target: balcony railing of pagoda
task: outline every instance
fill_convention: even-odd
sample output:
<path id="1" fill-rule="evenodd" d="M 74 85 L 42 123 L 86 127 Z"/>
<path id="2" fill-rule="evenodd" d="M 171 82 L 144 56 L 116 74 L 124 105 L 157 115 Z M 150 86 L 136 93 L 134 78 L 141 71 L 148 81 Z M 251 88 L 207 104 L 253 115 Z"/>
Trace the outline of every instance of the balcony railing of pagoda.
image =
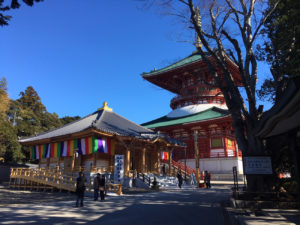
<path id="1" fill-rule="evenodd" d="M 199 158 L 229 158 L 238 157 L 242 157 L 242 154 L 239 150 L 237 154 L 236 151 L 232 151 L 234 152 L 228 152 L 227 155 L 223 152 L 213 153 L 215 152 L 205 153 L 199 153 Z"/>
<path id="2" fill-rule="evenodd" d="M 216 96 L 219 92 L 213 92 L 201 93 L 201 92 L 198 94 L 184 96 L 178 95 L 175 97 L 171 99 L 171 103 L 170 103 L 171 105 L 175 104 L 179 101 L 184 100 L 188 101 L 189 100 L 195 100 L 202 96 L 201 95 L 205 96 L 203 95 L 210 97 Z"/>

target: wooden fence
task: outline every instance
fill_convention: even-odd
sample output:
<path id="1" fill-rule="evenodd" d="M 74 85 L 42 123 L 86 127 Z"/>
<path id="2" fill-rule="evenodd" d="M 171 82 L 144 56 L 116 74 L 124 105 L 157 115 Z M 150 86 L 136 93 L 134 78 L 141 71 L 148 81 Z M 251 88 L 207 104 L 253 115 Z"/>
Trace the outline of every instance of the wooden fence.
<path id="1" fill-rule="evenodd" d="M 76 188 L 76 181 L 78 174 L 74 173 L 66 174 L 61 171 L 56 169 L 44 168 L 35 169 L 25 168 L 11 168 L 10 178 L 9 185 L 10 188 L 21 188 L 33 190 L 32 189 L 44 190 L 49 189 L 53 190 L 56 189 L 60 191 L 64 190 L 72 192 L 75 192 Z M 120 196 L 122 193 L 122 184 L 114 184 L 109 181 L 106 185 L 106 191 L 112 191 L 118 193 Z M 89 179 L 87 186 L 87 192 L 93 192 L 93 179 Z"/>

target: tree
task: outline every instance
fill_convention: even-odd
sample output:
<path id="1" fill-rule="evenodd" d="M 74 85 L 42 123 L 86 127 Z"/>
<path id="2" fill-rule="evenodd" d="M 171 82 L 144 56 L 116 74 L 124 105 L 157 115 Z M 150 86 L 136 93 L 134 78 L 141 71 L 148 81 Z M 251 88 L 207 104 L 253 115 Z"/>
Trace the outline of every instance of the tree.
<path id="1" fill-rule="evenodd" d="M 257 65 L 257 60 L 254 49 L 254 45 L 259 35 L 262 28 L 266 21 L 276 8 L 278 1 L 274 2 L 273 7 L 269 7 L 267 13 L 262 13 L 266 8 L 266 2 L 253 0 L 210 0 L 204 1 L 182 0 L 166 0 L 161 2 L 165 6 L 169 6 L 169 9 L 174 10 L 171 14 L 187 19 L 196 33 L 201 44 L 197 45 L 197 49 L 206 64 L 210 74 L 214 79 L 215 83 L 221 90 L 233 119 L 233 125 L 236 137 L 239 147 L 242 151 L 244 156 L 254 156 L 266 154 L 261 141 L 256 135 L 256 131 L 259 126 L 263 111 L 263 106 L 257 106 L 256 85 L 258 76 Z M 247 175 L 248 189 L 252 191 L 262 190 L 264 185 L 265 180 L 263 176 L 255 176 Z M 241 77 L 243 88 L 238 88 L 228 63 L 230 60 L 236 64 Z M 243 92 L 247 96 L 243 99 Z"/>
<path id="2" fill-rule="evenodd" d="M 10 107 L 8 111 L 8 117 L 11 122 L 16 126 L 17 130 L 17 136 L 22 137 L 31 136 L 41 132 L 56 128 L 62 125 L 58 116 L 56 113 L 50 114 L 52 113 L 47 112 L 46 107 L 43 105 L 39 96 L 32 86 L 26 88 L 25 92 L 20 92 L 20 98 L 14 101 L 11 101 Z"/>
<path id="3" fill-rule="evenodd" d="M 20 145 L 17 141 L 17 137 L 16 132 L 14 128 L 11 123 L 7 121 L 7 118 L 6 113 L 9 107 L 10 99 L 8 98 L 7 89 L 7 83 L 5 78 L 3 77 L 0 81 L 0 156 L 2 159 L 3 157 L 5 162 L 17 162 L 23 159 L 23 156 L 21 152 L 21 147 Z"/>
<path id="4" fill-rule="evenodd" d="M 1 26 L 8 25 L 8 22 L 11 18 L 11 16 L 7 15 L 3 15 L 2 12 L 4 12 L 8 11 L 12 9 L 16 9 L 20 7 L 22 5 L 19 2 L 19 0 L 11 0 L 10 3 L 12 4 L 8 5 L 5 5 L 4 7 L 4 0 L 0 0 L 0 24 Z M 24 3 L 29 6 L 33 6 L 34 2 L 40 2 L 44 0 L 23 0 Z"/>
<path id="5" fill-rule="evenodd" d="M 7 112 L 7 116 L 9 121 L 15 128 L 16 137 L 25 137 L 32 136 L 38 133 L 44 132 L 58 127 L 62 125 L 61 121 L 56 113 L 51 113 L 47 112 L 46 107 L 42 103 L 41 99 L 38 94 L 32 86 L 28 86 L 25 91 L 20 92 L 20 98 L 16 100 L 10 100 L 10 106 Z M 22 146 L 22 151 L 28 160 L 29 158 L 29 148 Z"/>
<path id="6" fill-rule="evenodd" d="M 18 137 L 17 139 L 16 131 L 12 124 L 6 121 L 0 120 L 0 157 L 4 158 L 5 163 L 6 162 L 19 162 L 24 159 L 24 156 L 21 150 L 21 146 L 18 142 Z"/>
<path id="7" fill-rule="evenodd" d="M 80 119 L 80 116 L 76 116 L 72 117 L 68 116 L 64 116 L 66 117 L 60 118 L 61 123 L 64 125 L 65 125 L 72 122 L 77 120 Z"/>
<path id="8" fill-rule="evenodd" d="M 3 76 L 0 81 L 0 118 L 1 116 L 3 120 L 4 119 L 6 111 L 7 111 L 9 104 L 9 100 L 7 92 L 7 83 L 5 78 Z"/>
<path id="9" fill-rule="evenodd" d="M 263 44 L 257 46 L 259 55 L 259 59 L 265 61 L 271 65 L 271 69 L 272 79 L 266 79 L 262 87 L 258 92 L 259 98 L 270 100 L 276 103 L 280 98 L 287 85 L 288 79 L 290 77 L 296 76 L 300 74 L 300 51 L 299 47 L 300 43 L 300 31 L 299 27 L 300 15 L 300 2 L 291 0 L 281 0 L 276 9 L 266 21 L 261 32 L 267 38 Z M 274 4 L 274 0 L 269 0 L 269 8 L 272 8 Z"/>

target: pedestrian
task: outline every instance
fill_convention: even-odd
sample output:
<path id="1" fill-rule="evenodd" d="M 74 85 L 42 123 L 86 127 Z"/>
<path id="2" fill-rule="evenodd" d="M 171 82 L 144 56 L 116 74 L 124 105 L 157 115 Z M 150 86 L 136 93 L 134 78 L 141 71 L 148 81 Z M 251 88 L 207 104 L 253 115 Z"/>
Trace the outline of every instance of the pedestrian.
<path id="1" fill-rule="evenodd" d="M 178 180 L 178 184 L 179 188 L 181 188 L 183 180 L 181 173 L 182 172 L 178 172 L 177 176 Z"/>
<path id="2" fill-rule="evenodd" d="M 102 176 L 99 183 L 100 197 L 101 201 L 104 201 L 105 199 L 105 175 L 102 175 Z"/>
<path id="3" fill-rule="evenodd" d="M 166 169 L 165 164 L 163 164 L 162 169 L 162 174 L 164 177 L 166 173 Z"/>
<path id="4" fill-rule="evenodd" d="M 204 182 L 206 186 L 206 188 L 211 188 L 210 180 L 211 178 L 210 173 L 206 170 L 204 174 Z"/>
<path id="5" fill-rule="evenodd" d="M 96 178 L 95 176 L 93 184 L 94 192 L 94 201 L 97 201 L 98 200 L 99 192 L 100 177 L 100 173 L 97 173 Z"/>
<path id="6" fill-rule="evenodd" d="M 83 172 L 79 172 L 79 177 L 77 178 L 76 187 L 77 200 L 76 201 L 76 207 L 78 207 L 79 206 L 79 202 L 80 202 L 80 207 L 84 207 L 83 206 L 84 193 L 86 188 L 85 183 L 86 183 L 86 179 Z"/>

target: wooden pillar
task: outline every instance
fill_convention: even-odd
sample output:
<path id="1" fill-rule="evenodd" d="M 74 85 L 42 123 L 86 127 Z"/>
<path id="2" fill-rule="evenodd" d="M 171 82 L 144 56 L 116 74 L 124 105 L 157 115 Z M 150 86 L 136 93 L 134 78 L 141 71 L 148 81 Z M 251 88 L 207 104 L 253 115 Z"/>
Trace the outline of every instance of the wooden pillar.
<path id="1" fill-rule="evenodd" d="M 200 172 L 199 167 L 200 169 L 199 161 L 199 157 L 198 142 L 198 131 L 196 130 L 194 130 L 194 139 L 195 155 L 195 161 L 196 175 L 195 173 L 197 183 L 197 187 L 200 187 Z"/>
<path id="2" fill-rule="evenodd" d="M 127 149 L 125 151 L 125 158 L 124 162 L 125 160 L 124 165 L 125 163 L 124 168 L 124 172 L 125 176 L 129 176 L 130 166 L 130 151 L 131 150 Z"/>
<path id="3" fill-rule="evenodd" d="M 169 170 L 168 173 L 170 177 L 171 175 L 171 165 L 172 167 L 171 160 L 171 150 L 172 149 L 168 148 L 168 153 L 169 157 L 168 160 Z"/>
<path id="4" fill-rule="evenodd" d="M 224 141 L 224 150 L 225 156 L 227 159 L 228 155 L 228 150 L 227 143 L 227 139 L 224 135 L 223 139 Z"/>
<path id="5" fill-rule="evenodd" d="M 114 173 L 114 161 L 115 155 L 110 155 L 109 164 L 109 166 L 108 171 L 112 173 L 113 171 Z"/>
<path id="6" fill-rule="evenodd" d="M 142 165 L 141 169 L 142 171 L 140 172 L 144 173 L 148 171 L 145 170 L 147 169 L 146 166 L 146 148 L 144 148 L 143 147 L 142 152 L 141 167 Z"/>
<path id="7" fill-rule="evenodd" d="M 76 157 L 76 153 L 75 149 L 73 153 L 72 160 L 71 170 L 73 173 L 74 170 Z"/>
<path id="8" fill-rule="evenodd" d="M 149 169 L 151 173 L 156 173 L 155 164 L 156 166 L 156 152 L 151 149 L 153 151 L 150 151 L 150 157 L 151 155 L 150 159 L 151 157 L 150 163 L 150 167 Z"/>
<path id="9" fill-rule="evenodd" d="M 155 145 L 156 160 L 156 171 L 159 176 L 160 173 L 160 162 L 161 154 L 157 145 Z"/>

